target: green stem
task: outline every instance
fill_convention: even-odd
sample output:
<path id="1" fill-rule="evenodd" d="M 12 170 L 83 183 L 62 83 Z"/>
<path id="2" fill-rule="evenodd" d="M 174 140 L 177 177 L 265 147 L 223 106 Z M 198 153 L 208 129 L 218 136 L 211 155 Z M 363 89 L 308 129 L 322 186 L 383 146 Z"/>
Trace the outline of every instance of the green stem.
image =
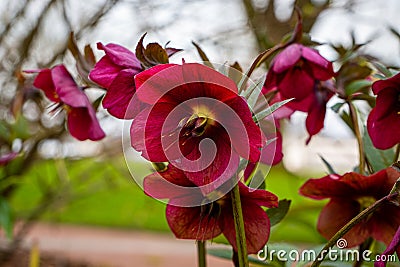
<path id="1" fill-rule="evenodd" d="M 364 149 L 362 137 L 360 129 L 356 110 L 353 104 L 349 101 L 348 100 L 349 111 L 350 109 L 350 114 L 353 126 L 354 133 L 356 137 L 358 145 L 359 155 L 359 173 L 363 175 L 365 171 L 365 162 Z"/>
<path id="2" fill-rule="evenodd" d="M 244 224 L 243 215 L 240 197 L 239 185 L 237 183 L 232 190 L 231 195 L 233 211 L 235 227 L 236 235 L 236 240 L 238 253 L 238 257 L 239 267 L 248 267 L 249 265 L 247 254 L 246 240 Z"/>
<path id="3" fill-rule="evenodd" d="M 206 267 L 206 250 L 205 241 L 201 241 L 199 240 L 197 241 L 197 245 L 198 263 L 198 267 Z"/>
<path id="4" fill-rule="evenodd" d="M 329 249 L 335 245 L 338 240 L 342 237 L 349 231 L 357 224 L 368 216 L 383 204 L 387 201 L 389 201 L 394 198 L 398 197 L 399 193 L 395 192 L 397 193 L 390 194 L 384 197 L 377 201 L 372 205 L 361 212 L 349 222 L 338 231 L 328 242 L 323 248 L 318 255 L 316 259 L 311 266 L 312 267 L 318 267 L 322 262 L 328 253 L 326 253 Z"/>
<path id="5" fill-rule="evenodd" d="M 400 152 L 400 144 L 397 144 L 394 158 L 393 162 L 397 162 L 399 160 Z"/>

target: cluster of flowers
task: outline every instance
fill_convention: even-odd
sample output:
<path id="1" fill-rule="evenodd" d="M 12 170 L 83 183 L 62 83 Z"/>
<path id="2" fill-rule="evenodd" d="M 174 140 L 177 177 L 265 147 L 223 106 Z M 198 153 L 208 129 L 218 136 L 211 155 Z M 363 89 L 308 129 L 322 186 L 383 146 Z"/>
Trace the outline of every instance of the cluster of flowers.
<path id="1" fill-rule="evenodd" d="M 246 184 L 255 165 L 259 163 L 276 164 L 282 160 L 282 137 L 279 131 L 279 120 L 290 117 L 295 111 L 307 112 L 306 126 L 309 136 L 306 143 L 323 128 L 327 103 L 335 94 L 340 97 L 344 95 L 337 87 L 337 80 L 332 63 L 321 56 L 316 50 L 297 43 L 287 45 L 272 60 L 261 94 L 270 105 L 285 100 L 294 99 L 265 119 L 273 121 L 276 128 L 271 133 L 262 129 L 259 122 L 254 120 L 255 111 L 251 110 L 245 97 L 241 96 L 237 84 L 231 79 L 210 67 L 194 63 L 170 64 L 168 58 L 180 50 L 169 48 L 163 48 L 151 43 L 146 49 L 141 44 L 135 53 L 117 44 L 97 45 L 105 54 L 90 71 L 89 78 L 106 91 L 101 105 L 113 116 L 120 119 L 133 119 L 131 130 L 131 144 L 146 159 L 155 163 L 163 163 L 159 169 L 144 179 L 144 189 L 148 195 L 161 199 L 170 199 L 165 212 L 170 227 L 177 238 L 209 240 L 223 233 L 235 250 L 237 249 L 231 198 L 228 193 L 234 183 L 239 183 L 248 252 L 255 253 L 263 247 L 268 240 L 270 231 L 269 219 L 263 207 L 272 208 L 277 207 L 278 199 L 274 194 L 262 189 L 250 189 Z M 321 212 L 317 228 L 324 237 L 329 239 L 342 227 L 361 211 L 388 194 L 400 175 L 398 170 L 389 168 L 366 177 L 353 172 L 341 176 L 334 174 L 318 179 L 310 179 L 299 189 L 302 195 L 316 199 L 331 198 L 329 202 Z M 105 135 L 96 118 L 96 112 L 84 92 L 76 83 L 62 64 L 49 69 L 40 70 L 33 85 L 43 90 L 48 99 L 61 105 L 68 113 L 68 128 L 72 136 L 80 140 L 101 140 Z M 377 97 L 375 106 L 368 117 L 367 128 L 373 144 L 380 149 L 386 149 L 400 143 L 400 73 L 390 78 L 374 82 L 372 88 Z M 400 224 L 400 208 L 388 202 L 369 217 L 350 230 L 345 236 L 349 246 L 361 245 L 370 236 L 389 245 Z M 242 158 L 249 163 L 245 172 L 237 172 Z M 271 156 L 271 143 L 267 140 L 273 140 L 275 151 Z M 212 140 L 212 145 L 206 141 Z"/>

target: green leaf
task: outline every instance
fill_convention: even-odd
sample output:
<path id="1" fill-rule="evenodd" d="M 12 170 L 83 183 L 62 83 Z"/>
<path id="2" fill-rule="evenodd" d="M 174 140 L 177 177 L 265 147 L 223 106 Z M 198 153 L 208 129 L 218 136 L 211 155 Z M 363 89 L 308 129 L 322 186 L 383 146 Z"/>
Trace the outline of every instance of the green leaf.
<path id="1" fill-rule="evenodd" d="M 387 78 L 391 77 L 392 76 L 393 76 L 392 72 L 385 66 L 382 64 L 378 62 L 371 62 L 378 70 L 379 71 Z"/>
<path id="2" fill-rule="evenodd" d="M 271 227 L 279 223 L 286 215 L 289 210 L 290 204 L 291 204 L 291 200 L 283 199 L 284 200 L 280 200 L 277 208 L 271 208 L 266 211 L 267 214 L 270 220 Z"/>
<path id="3" fill-rule="evenodd" d="M 337 173 L 328 161 L 321 155 L 319 155 L 319 156 L 328 170 L 329 172 L 329 174 L 337 174 Z"/>
<path id="4" fill-rule="evenodd" d="M 230 260 L 232 260 L 233 254 L 232 249 L 230 248 L 207 248 L 207 254 L 220 258 Z M 253 256 L 248 256 L 248 258 L 249 262 L 255 264 L 259 266 L 276 266 L 260 260 Z"/>
<path id="5" fill-rule="evenodd" d="M 4 229 L 6 233 L 8 238 L 12 238 L 13 230 L 13 223 L 12 212 L 7 200 L 2 197 L 0 197 L 0 226 Z"/>
<path id="6" fill-rule="evenodd" d="M 293 100 L 295 98 L 291 98 L 291 99 L 284 100 L 273 104 L 266 109 L 258 113 L 254 116 L 253 115 L 253 120 L 256 121 L 256 122 L 261 120 L 272 114 L 273 112 L 287 103 Z"/>
<path id="7" fill-rule="evenodd" d="M 357 80 L 353 81 L 346 86 L 345 89 L 346 95 L 351 95 L 367 87 L 370 87 L 372 83 L 372 81 L 363 79 L 359 80 Z"/>
<path id="8" fill-rule="evenodd" d="M 334 104 L 331 108 L 335 113 L 339 113 L 339 112 L 341 108 L 345 103 L 346 102 L 342 102 Z"/>
<path id="9" fill-rule="evenodd" d="M 394 155 L 394 151 L 393 149 L 381 150 L 374 147 L 365 126 L 364 128 L 363 143 L 366 156 L 374 172 L 384 169 L 388 167 L 393 163 Z"/>

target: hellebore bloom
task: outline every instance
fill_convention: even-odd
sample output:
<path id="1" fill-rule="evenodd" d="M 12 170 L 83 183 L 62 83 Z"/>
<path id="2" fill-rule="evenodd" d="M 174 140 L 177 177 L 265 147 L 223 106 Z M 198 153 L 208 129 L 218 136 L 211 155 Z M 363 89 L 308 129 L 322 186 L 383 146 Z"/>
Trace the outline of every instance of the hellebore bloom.
<path id="1" fill-rule="evenodd" d="M 369 176 L 363 176 L 359 174 L 351 172 L 342 176 L 336 175 L 329 175 L 319 179 L 309 179 L 300 189 L 300 194 L 307 197 L 318 200 L 326 198 L 330 198 L 329 202 L 323 209 L 319 217 L 317 228 L 321 235 L 329 239 L 339 230 L 362 210 L 370 206 L 375 202 L 389 194 L 396 181 L 400 176 L 400 172 L 390 167 Z M 393 204 L 389 202 L 383 204 L 367 218 L 353 227 L 344 237 L 347 241 L 348 247 L 359 245 L 364 242 L 367 238 L 371 237 L 388 245 L 391 241 L 396 231 L 400 224 L 400 208 Z"/>
<path id="2" fill-rule="evenodd" d="M 297 110 L 307 111 L 309 109 L 298 103 L 303 99 L 307 98 L 310 94 L 314 94 L 315 81 L 325 81 L 331 79 L 334 75 L 332 63 L 324 58 L 315 50 L 304 46 L 300 44 L 292 44 L 287 47 L 274 58 L 265 82 L 266 90 L 268 91 L 272 88 L 278 88 L 279 91 L 284 99 L 296 98 L 287 105 Z"/>
<path id="3" fill-rule="evenodd" d="M 377 95 L 375 108 L 372 109 L 367 120 L 367 126 L 368 132 L 375 147 L 379 149 L 387 149 L 399 143 L 400 143 L 400 73 L 388 79 L 374 82 L 372 86 L 373 92 Z"/>
<path id="4" fill-rule="evenodd" d="M 89 74 L 89 78 L 101 86 L 107 89 L 107 92 L 102 102 L 104 108 L 107 109 L 110 114 L 121 119 L 130 119 L 133 113 L 137 112 L 138 107 L 132 106 L 133 110 L 129 110 L 127 114 L 127 108 L 132 98 L 136 91 L 134 80 L 134 76 L 143 70 L 139 60 L 137 58 L 131 51 L 119 45 L 110 43 L 106 45 L 99 43 L 97 45 L 98 49 L 105 51 L 105 55 L 99 60 Z"/>
<path id="5" fill-rule="evenodd" d="M 400 257 L 400 226 L 399 226 L 393 239 L 384 252 L 380 255 L 379 260 L 374 263 L 374 267 L 385 267 L 388 260 L 388 256 L 393 254 L 396 250 L 398 257 Z"/>
<path id="6" fill-rule="evenodd" d="M 144 190 L 147 195 L 160 199 L 165 198 L 169 199 L 166 210 L 166 216 L 169 227 L 177 238 L 183 239 L 208 240 L 213 238 L 223 233 L 235 251 L 237 251 L 236 236 L 230 194 L 222 195 L 222 197 L 215 201 L 201 206 L 188 206 L 184 207 L 175 205 L 181 203 L 182 199 L 186 197 L 186 203 L 193 195 L 184 191 L 190 188 L 196 188 L 196 185 L 191 182 L 181 170 L 169 165 L 166 171 L 159 173 L 154 173 L 148 176 L 144 180 Z M 270 208 L 278 206 L 278 198 L 273 194 L 264 190 L 252 190 L 239 181 L 239 186 L 242 204 L 244 222 L 247 247 L 249 254 L 257 253 L 268 241 L 270 232 L 270 222 L 266 212 L 260 207 L 262 206 Z M 173 185 L 180 185 L 180 189 L 173 189 Z M 218 189 L 212 193 L 218 194 Z"/>
<path id="7" fill-rule="evenodd" d="M 138 151 L 142 151 L 142 156 L 153 162 L 169 162 L 183 170 L 186 176 L 197 186 L 201 186 L 216 182 L 208 187 L 211 191 L 233 176 L 238 167 L 240 156 L 252 162 L 257 162 L 260 157 L 260 149 L 264 146 L 265 138 L 259 127 L 254 123 L 249 107 L 243 98 L 238 95 L 238 89 L 232 80 L 216 71 L 203 65 L 193 63 L 184 65 L 166 64 L 158 65 L 135 76 L 137 89 L 136 96 L 139 100 L 150 105 L 135 117 L 131 127 L 131 145 Z"/>
<path id="8" fill-rule="evenodd" d="M 329 80 L 335 75 L 333 68 L 332 63 L 321 56 L 316 50 L 304 46 L 300 44 L 291 44 L 275 57 L 268 72 L 262 92 L 265 94 L 277 91 L 276 97 L 282 100 L 294 98 L 285 107 L 293 111 L 300 111 L 307 112 L 308 116 L 306 122 L 306 126 L 309 136 L 306 143 L 310 141 L 311 137 L 320 131 L 323 127 L 326 109 L 326 104 L 333 95 L 333 82 Z"/>
<path id="9" fill-rule="evenodd" d="M 46 69 L 40 70 L 34 81 L 33 85 L 43 91 L 48 99 L 58 104 L 58 107 L 63 107 L 67 112 L 67 123 L 69 131 L 73 137 L 81 141 L 88 139 L 95 141 L 104 138 L 105 134 L 101 128 L 97 119 L 95 111 L 89 100 L 82 90 L 78 86 L 64 65 L 58 65 L 50 69 Z M 33 73 L 37 71 L 29 71 Z"/>

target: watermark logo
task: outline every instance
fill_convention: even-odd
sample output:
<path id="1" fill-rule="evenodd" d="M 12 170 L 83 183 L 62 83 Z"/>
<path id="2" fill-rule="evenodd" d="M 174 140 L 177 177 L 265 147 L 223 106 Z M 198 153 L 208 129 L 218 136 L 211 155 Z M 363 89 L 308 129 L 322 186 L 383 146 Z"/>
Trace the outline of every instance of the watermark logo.
<path id="1" fill-rule="evenodd" d="M 283 262 L 291 261 L 292 262 L 312 262 L 317 260 L 320 261 L 325 260 L 329 261 L 352 262 L 358 261 L 370 262 L 381 261 L 392 262 L 396 262 L 396 255 L 376 255 L 370 250 L 359 251 L 358 249 L 347 249 L 348 244 L 346 239 L 342 238 L 335 243 L 337 248 L 331 248 L 324 250 L 318 255 L 319 251 L 311 249 L 300 250 L 294 249 L 270 248 L 266 245 L 263 249 L 258 252 L 257 256 L 258 260 L 267 262 L 277 260 Z"/>

